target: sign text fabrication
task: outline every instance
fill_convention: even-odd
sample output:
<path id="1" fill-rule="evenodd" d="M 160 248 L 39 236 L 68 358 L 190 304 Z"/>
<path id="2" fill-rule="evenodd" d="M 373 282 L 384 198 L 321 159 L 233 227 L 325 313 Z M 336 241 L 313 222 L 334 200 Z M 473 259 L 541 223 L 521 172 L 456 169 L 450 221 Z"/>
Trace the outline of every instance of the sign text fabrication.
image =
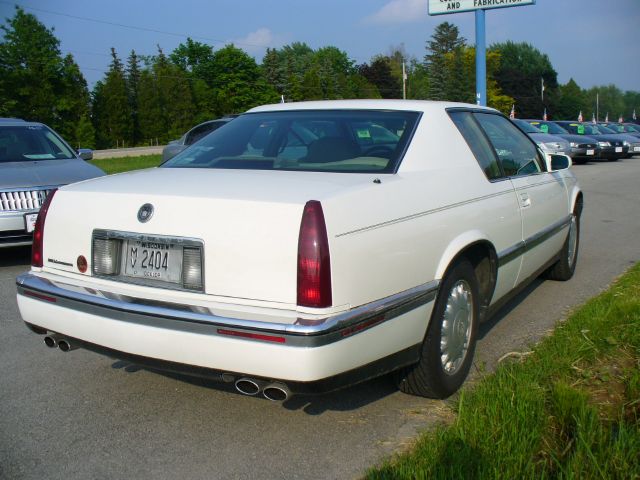
<path id="1" fill-rule="evenodd" d="M 470 11 L 481 9 L 486 9 L 511 7 L 535 4 L 535 0 L 429 0 L 428 9 L 429 15 L 435 15 L 446 14 Z"/>

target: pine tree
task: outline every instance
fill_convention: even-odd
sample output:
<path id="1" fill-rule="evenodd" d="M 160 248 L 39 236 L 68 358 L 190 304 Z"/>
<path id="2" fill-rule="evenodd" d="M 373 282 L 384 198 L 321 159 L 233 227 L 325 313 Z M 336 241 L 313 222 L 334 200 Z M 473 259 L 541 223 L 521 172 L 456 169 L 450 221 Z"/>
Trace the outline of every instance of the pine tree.
<path id="1" fill-rule="evenodd" d="M 459 31 L 458 27 L 448 22 L 444 22 L 437 26 L 431 40 L 427 41 L 427 50 L 428 52 L 425 56 L 425 64 L 429 78 L 429 98 L 435 100 L 448 100 L 452 90 L 448 86 L 451 79 L 451 74 L 447 59 L 447 54 L 453 54 L 465 45 L 466 40 L 459 36 Z"/>
<path id="2" fill-rule="evenodd" d="M 101 104 L 99 108 L 100 112 L 96 124 L 97 135 L 103 145 L 109 148 L 121 146 L 132 138 L 132 111 L 130 106 L 124 69 L 123 65 L 116 53 L 115 49 L 111 48 L 112 61 L 104 80 L 100 87 Z"/>
<path id="3" fill-rule="evenodd" d="M 138 102 L 140 75 L 140 60 L 135 51 L 132 50 L 127 60 L 126 77 L 125 75 L 128 102 L 131 114 L 131 135 L 129 139 L 131 145 L 138 145 L 141 139 L 138 112 Z"/>

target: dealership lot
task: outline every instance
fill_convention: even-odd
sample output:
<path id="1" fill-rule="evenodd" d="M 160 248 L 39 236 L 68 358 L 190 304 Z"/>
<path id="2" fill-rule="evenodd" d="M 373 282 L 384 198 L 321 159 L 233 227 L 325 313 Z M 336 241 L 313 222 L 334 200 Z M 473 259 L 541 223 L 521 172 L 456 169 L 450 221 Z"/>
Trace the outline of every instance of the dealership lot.
<path id="1" fill-rule="evenodd" d="M 420 428 L 448 419 L 444 403 L 404 395 L 383 379 L 323 397 L 296 397 L 283 404 L 240 395 L 219 385 L 139 370 L 130 365 L 79 350 L 67 354 L 44 347 L 41 338 L 27 331 L 19 317 L 15 300 L 15 276 L 28 268 L 28 248 L 0 251 L 0 360 L 4 372 L 0 378 L 0 478 L 168 478 L 180 475 L 186 478 L 245 478 L 249 476 L 300 478 L 350 478 L 410 440 Z M 585 192 L 580 256 L 575 278 L 569 282 L 536 282 L 504 309 L 490 325 L 483 327 L 476 357 L 477 373 L 485 363 L 490 368 L 507 352 L 526 349 L 528 344 L 544 335 L 568 309 L 600 291 L 629 266 L 640 260 L 640 216 L 636 210 L 640 202 L 640 156 L 614 163 L 597 162 L 573 167 Z"/>

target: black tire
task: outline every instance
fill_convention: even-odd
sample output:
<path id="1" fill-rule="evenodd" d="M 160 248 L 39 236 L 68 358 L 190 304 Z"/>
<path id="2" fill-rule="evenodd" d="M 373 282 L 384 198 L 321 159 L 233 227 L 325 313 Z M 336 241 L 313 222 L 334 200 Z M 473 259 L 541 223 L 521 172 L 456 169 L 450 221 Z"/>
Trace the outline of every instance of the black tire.
<path id="1" fill-rule="evenodd" d="M 446 398 L 458 390 L 466 378 L 473 361 L 478 325 L 479 303 L 479 288 L 473 267 L 465 258 L 455 264 L 446 274 L 438 293 L 425 338 L 422 345 L 420 359 L 417 364 L 399 371 L 396 375 L 398 388 L 405 393 L 424 397 L 441 399 Z M 468 333 L 468 339 L 459 328 L 464 328 L 463 322 L 458 321 L 459 316 L 457 314 L 450 332 L 456 335 L 452 342 L 454 351 L 459 346 L 462 336 L 467 340 L 463 343 L 467 345 L 459 360 L 459 364 L 454 368 L 450 366 L 450 372 L 446 371 L 442 358 L 443 327 L 445 323 L 445 313 L 450 297 L 458 286 L 464 289 L 468 289 L 470 296 L 470 303 L 468 325 L 463 331 Z"/>
<path id="2" fill-rule="evenodd" d="M 572 221 L 569 232 L 561 250 L 559 260 L 546 271 L 546 278 L 559 281 L 566 281 L 572 278 L 574 274 L 577 262 L 579 246 L 580 228 L 580 211 L 572 213 Z M 572 228 L 575 228 L 575 239 L 572 235 Z M 574 243 L 572 252 L 570 251 L 572 242 Z"/>

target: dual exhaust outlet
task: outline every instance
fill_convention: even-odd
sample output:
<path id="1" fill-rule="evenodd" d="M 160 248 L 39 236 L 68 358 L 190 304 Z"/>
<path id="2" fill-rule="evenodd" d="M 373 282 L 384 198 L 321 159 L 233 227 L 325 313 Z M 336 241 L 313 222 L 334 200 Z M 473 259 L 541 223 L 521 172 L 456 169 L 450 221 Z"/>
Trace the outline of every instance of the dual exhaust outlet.
<path id="1" fill-rule="evenodd" d="M 58 348 L 64 352 L 68 352 L 79 348 L 78 346 L 73 344 L 69 340 L 58 334 L 53 334 L 45 335 L 44 340 L 45 345 L 50 348 Z"/>
<path id="2" fill-rule="evenodd" d="M 235 382 L 235 387 L 238 392 L 248 396 L 254 396 L 260 393 L 269 400 L 276 402 L 281 402 L 287 400 L 291 395 L 289 388 L 284 384 L 277 382 L 267 382 L 260 380 L 242 377 Z M 47 347 L 52 348 L 58 348 L 65 353 L 79 348 L 63 336 L 52 332 L 44 337 L 44 342 Z"/>
<path id="3" fill-rule="evenodd" d="M 255 379 L 247 378 L 241 378 L 234 383 L 237 391 L 245 395 L 252 396 L 258 395 L 260 393 L 269 400 L 276 402 L 281 402 L 287 400 L 291 395 L 289 388 L 284 384 L 277 382 L 267 382 Z"/>

